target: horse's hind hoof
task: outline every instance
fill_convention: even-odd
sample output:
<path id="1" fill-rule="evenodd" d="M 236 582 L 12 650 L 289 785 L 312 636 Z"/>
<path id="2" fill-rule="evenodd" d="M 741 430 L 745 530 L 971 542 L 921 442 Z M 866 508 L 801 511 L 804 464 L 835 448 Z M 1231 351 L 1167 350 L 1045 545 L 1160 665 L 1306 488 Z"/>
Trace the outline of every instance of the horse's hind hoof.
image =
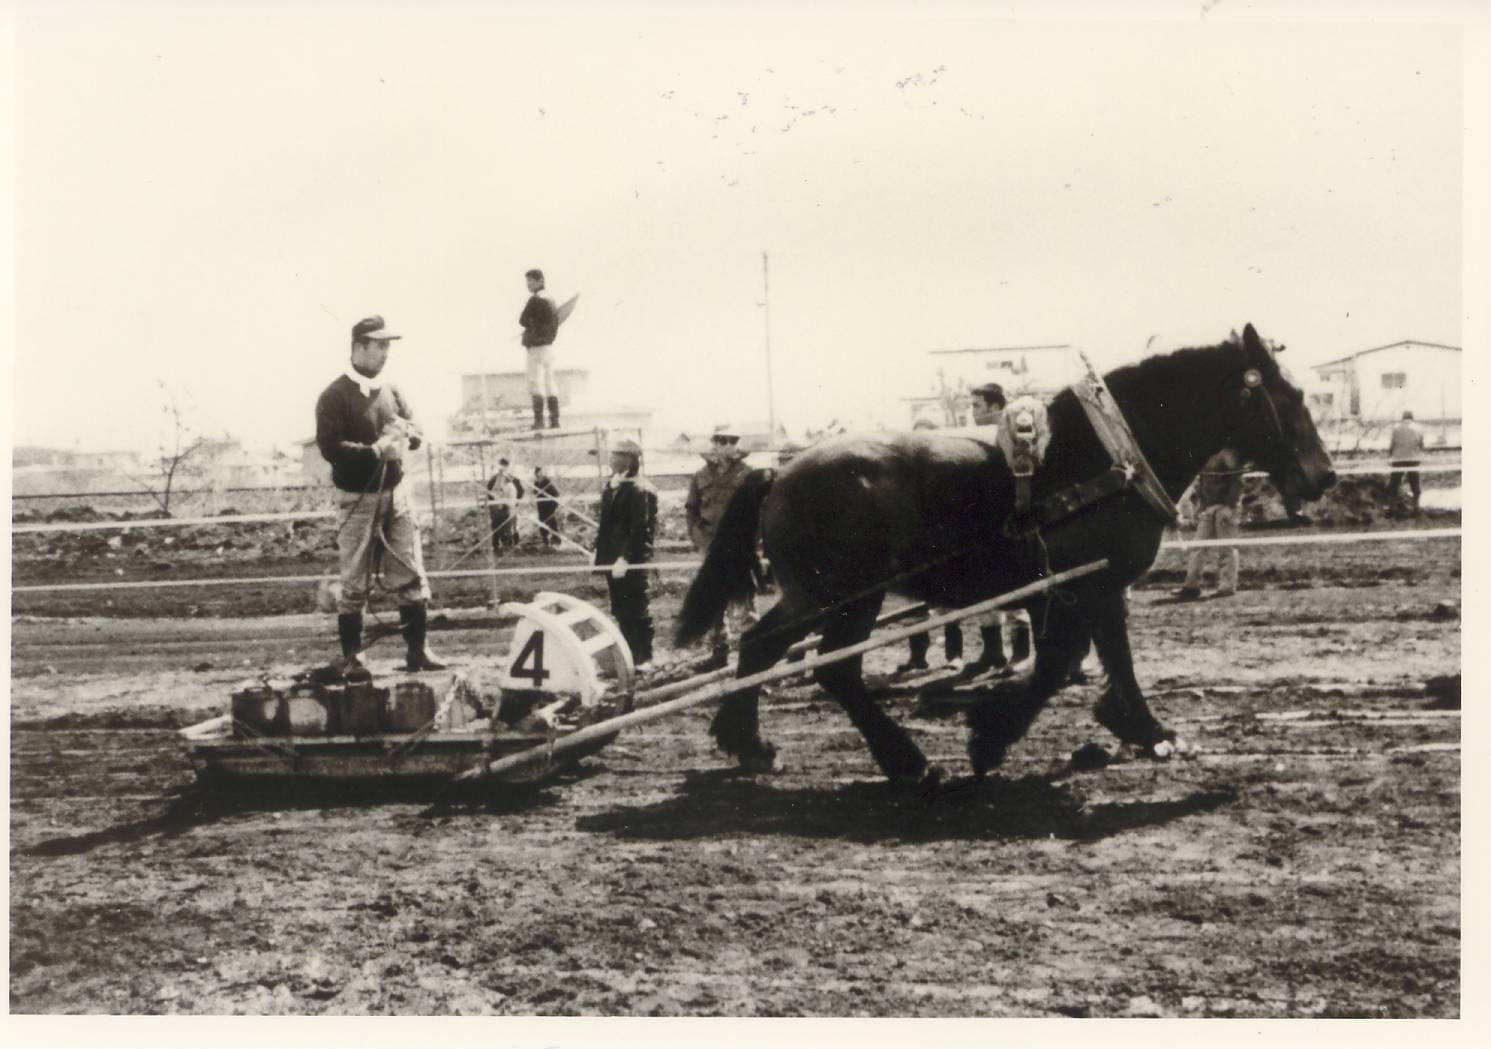
<path id="1" fill-rule="evenodd" d="M 1002 743 L 975 735 L 969 740 L 969 752 L 970 762 L 975 776 L 981 779 L 1002 764 L 1006 748 Z"/>
<path id="2" fill-rule="evenodd" d="M 739 769 L 748 774 L 773 774 L 782 772 L 784 768 L 774 744 L 760 740 L 757 745 L 741 752 L 738 757 Z"/>

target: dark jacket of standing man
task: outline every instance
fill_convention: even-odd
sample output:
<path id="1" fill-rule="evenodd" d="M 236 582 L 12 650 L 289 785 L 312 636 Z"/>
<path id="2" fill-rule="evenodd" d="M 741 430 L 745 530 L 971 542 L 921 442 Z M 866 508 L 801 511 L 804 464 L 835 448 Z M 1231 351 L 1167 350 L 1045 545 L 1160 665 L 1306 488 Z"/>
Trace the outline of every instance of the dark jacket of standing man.
<path id="1" fill-rule="evenodd" d="M 422 561 L 420 536 L 407 486 L 403 485 L 402 457 L 422 443 L 407 403 L 393 386 L 378 381 L 394 340 L 399 339 L 377 315 L 360 320 L 352 329 L 349 367 L 320 394 L 315 409 L 317 443 L 323 457 L 331 464 L 340 515 L 338 542 L 341 594 L 338 604 L 338 632 L 345 670 L 357 669 L 363 626 L 363 614 L 375 577 L 381 577 L 384 587 L 397 592 L 402 631 L 407 643 L 407 669 L 413 671 L 445 669 L 426 646 L 428 581 Z"/>
<path id="2" fill-rule="evenodd" d="M 556 518 L 559 504 L 558 500 L 559 492 L 553 479 L 540 464 L 534 467 L 534 478 L 532 486 L 535 496 L 537 515 L 540 526 L 540 534 L 543 545 L 547 546 L 558 542 L 559 534 Z"/>
<path id="3" fill-rule="evenodd" d="M 652 659 L 653 626 L 650 614 L 650 585 L 647 570 L 638 568 L 652 560 L 655 539 L 658 501 L 656 490 L 639 475 L 641 447 L 631 440 L 621 440 L 611 455 L 612 475 L 602 492 L 599 523 L 595 552 L 595 565 L 608 568 L 607 581 L 613 616 L 630 648 L 636 665 L 644 668 Z"/>
<path id="4" fill-rule="evenodd" d="M 542 270 L 532 268 L 524 276 L 530 295 L 518 320 L 522 328 L 522 344 L 527 351 L 526 374 L 533 409 L 535 430 L 543 428 L 543 409 L 547 401 L 551 429 L 559 427 L 559 412 L 558 391 L 553 376 L 552 345 L 557 337 L 559 323 L 557 309 L 545 291 L 545 279 Z"/>

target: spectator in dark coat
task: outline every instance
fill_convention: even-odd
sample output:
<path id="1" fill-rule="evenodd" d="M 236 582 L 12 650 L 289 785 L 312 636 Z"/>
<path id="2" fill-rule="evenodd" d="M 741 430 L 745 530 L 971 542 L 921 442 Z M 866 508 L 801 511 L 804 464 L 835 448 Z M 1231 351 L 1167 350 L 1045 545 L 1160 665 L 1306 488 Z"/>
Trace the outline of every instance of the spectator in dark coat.
<path id="1" fill-rule="evenodd" d="M 559 504 L 557 500 L 559 493 L 554 481 L 547 473 L 541 464 L 534 467 L 534 478 L 532 486 L 535 496 L 540 536 L 544 546 L 559 545 L 559 525 L 556 519 Z"/>
<path id="2" fill-rule="evenodd" d="M 653 625 L 650 613 L 649 570 L 643 567 L 652 560 L 656 531 L 658 500 L 656 490 L 640 476 L 641 448 L 635 441 L 621 440 L 611 452 L 611 475 L 603 490 L 595 552 L 595 565 L 608 568 L 607 581 L 612 613 L 632 653 L 634 664 L 640 671 L 650 669 L 653 644 Z"/>

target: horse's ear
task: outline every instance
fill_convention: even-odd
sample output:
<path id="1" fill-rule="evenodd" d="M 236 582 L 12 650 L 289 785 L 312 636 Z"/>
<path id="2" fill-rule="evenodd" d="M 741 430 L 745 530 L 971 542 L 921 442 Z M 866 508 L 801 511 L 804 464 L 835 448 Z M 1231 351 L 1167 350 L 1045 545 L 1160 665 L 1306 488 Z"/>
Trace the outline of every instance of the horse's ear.
<path id="1" fill-rule="evenodd" d="M 1261 340 L 1252 324 L 1248 323 L 1244 328 L 1242 340 L 1243 348 L 1250 358 L 1254 358 L 1267 355 Z"/>

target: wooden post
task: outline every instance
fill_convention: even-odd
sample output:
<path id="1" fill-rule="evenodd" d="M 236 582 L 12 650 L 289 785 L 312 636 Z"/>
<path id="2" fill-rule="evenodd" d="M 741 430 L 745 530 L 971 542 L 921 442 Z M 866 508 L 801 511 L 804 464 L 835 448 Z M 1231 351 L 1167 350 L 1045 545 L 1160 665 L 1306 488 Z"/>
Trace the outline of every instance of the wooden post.
<path id="1" fill-rule="evenodd" d="M 809 656 L 799 662 L 766 670 L 727 682 L 716 682 L 690 694 L 584 727 L 552 742 L 491 762 L 485 762 L 456 775 L 454 781 L 463 782 L 498 775 L 544 761 L 615 734 L 623 729 L 657 720 L 689 708 L 721 699 L 732 694 L 853 658 L 866 652 L 904 640 L 923 632 L 985 612 L 1015 604 L 1070 580 L 1105 570 L 1109 565 L 1105 558 L 1045 578 L 1007 593 L 952 612 L 935 615 L 924 621 L 829 653 Z"/>
<path id="2" fill-rule="evenodd" d="M 438 564 L 438 552 L 439 542 L 438 523 L 439 517 L 438 496 L 435 477 L 434 460 L 434 449 L 433 442 L 426 440 L 424 445 L 427 452 L 427 473 L 429 488 L 429 499 L 431 514 L 430 544 L 432 552 L 435 556 L 431 558 L 431 563 Z"/>
<path id="3" fill-rule="evenodd" d="M 436 462 L 436 475 L 437 479 L 436 483 L 438 487 L 440 495 L 440 504 L 443 512 L 444 498 L 444 470 L 445 450 L 442 446 L 442 453 Z M 437 555 L 439 554 L 438 545 L 437 547 Z"/>
<path id="4" fill-rule="evenodd" d="M 491 605 L 494 610 L 501 604 L 501 596 L 496 571 L 499 566 L 493 544 L 495 536 L 491 525 L 487 499 L 485 455 L 487 440 L 485 436 L 477 446 L 479 472 L 476 488 L 476 497 L 479 521 L 479 527 L 485 525 L 486 538 L 484 545 L 489 569 L 492 573 L 489 577 L 492 592 Z"/>

